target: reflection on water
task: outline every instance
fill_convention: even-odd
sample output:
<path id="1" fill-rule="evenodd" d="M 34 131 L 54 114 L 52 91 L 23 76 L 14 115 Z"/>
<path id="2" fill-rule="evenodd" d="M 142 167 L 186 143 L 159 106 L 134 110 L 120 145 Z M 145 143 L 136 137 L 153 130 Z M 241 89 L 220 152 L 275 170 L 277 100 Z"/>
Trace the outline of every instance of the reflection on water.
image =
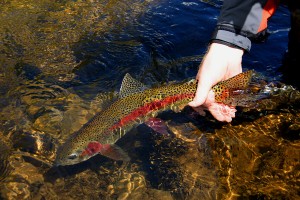
<path id="1" fill-rule="evenodd" d="M 124 26 L 128 26 L 139 15 L 143 14 L 148 5 L 151 1 L 142 2 L 134 1 L 129 2 L 125 1 L 95 1 L 57 1 L 44 0 L 40 1 L 7 1 L 3 3 L 1 7 L 0 28 L 2 44 L 0 48 L 8 57 L 16 62 L 22 62 L 31 65 L 36 66 L 46 74 L 62 76 L 58 78 L 69 80 L 72 76 L 72 71 L 81 61 L 77 60 L 74 49 L 83 39 L 87 40 L 108 33 L 113 34 L 122 32 Z M 102 38 L 106 41 L 110 38 Z"/>
<path id="2" fill-rule="evenodd" d="M 212 31 L 221 1 L 193 1 L 189 2 L 173 1 L 77 1 L 13 1 L 0 1 L 0 123 L 0 198 L 7 199 L 201 199 L 294 199 L 299 198 L 300 120 L 300 92 L 290 86 L 276 82 L 268 86 L 274 91 L 270 98 L 262 100 L 255 109 L 239 108 L 237 116 L 231 124 L 218 123 L 209 115 L 203 118 L 187 107 L 180 113 L 166 112 L 158 116 L 166 122 L 172 134 L 167 136 L 159 135 L 143 125 L 138 126 L 118 142 L 129 154 L 132 159 L 129 163 L 117 162 L 101 156 L 96 156 L 86 162 L 77 165 L 64 167 L 52 167 L 57 147 L 72 133 L 78 129 L 114 99 L 122 78 L 127 71 L 146 84 L 157 85 L 170 81 L 193 77 Z M 265 65 L 265 57 L 260 59 L 255 57 L 256 66 Z M 280 64 L 270 60 L 269 66 L 276 69 Z M 279 42 L 267 45 L 284 45 Z M 263 77 L 267 81 L 274 79 L 270 77 Z M 286 13 L 286 9 L 281 8 L 280 12 Z"/>

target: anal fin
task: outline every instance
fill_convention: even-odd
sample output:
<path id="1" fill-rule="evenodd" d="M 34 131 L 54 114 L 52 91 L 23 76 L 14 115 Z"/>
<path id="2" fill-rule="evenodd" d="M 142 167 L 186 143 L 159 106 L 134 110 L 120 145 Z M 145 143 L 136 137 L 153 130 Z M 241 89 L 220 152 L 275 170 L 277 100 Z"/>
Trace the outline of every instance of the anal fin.
<path id="1" fill-rule="evenodd" d="M 164 121 L 158 118 L 149 118 L 145 123 L 145 124 L 156 132 L 157 132 L 164 135 L 169 135 L 170 133 L 168 132 L 168 128 Z"/>

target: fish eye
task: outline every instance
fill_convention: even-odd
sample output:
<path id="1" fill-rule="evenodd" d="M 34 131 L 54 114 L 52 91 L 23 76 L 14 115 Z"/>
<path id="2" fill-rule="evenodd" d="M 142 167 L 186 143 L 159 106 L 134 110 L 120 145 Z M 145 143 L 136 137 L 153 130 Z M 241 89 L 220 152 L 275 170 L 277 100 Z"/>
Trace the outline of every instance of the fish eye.
<path id="1" fill-rule="evenodd" d="M 67 158 L 71 160 L 73 160 L 77 158 L 77 154 L 72 154 L 67 157 Z"/>

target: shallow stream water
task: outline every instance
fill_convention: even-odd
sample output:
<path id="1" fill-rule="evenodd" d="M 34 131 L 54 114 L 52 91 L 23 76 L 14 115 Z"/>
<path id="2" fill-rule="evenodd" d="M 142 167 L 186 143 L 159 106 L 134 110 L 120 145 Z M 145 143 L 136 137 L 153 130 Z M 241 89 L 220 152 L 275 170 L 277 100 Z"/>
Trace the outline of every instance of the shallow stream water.
<path id="1" fill-rule="evenodd" d="M 256 109 L 239 108 L 235 119 L 230 124 L 218 122 L 210 115 L 200 116 L 189 108 L 185 108 L 181 113 L 165 112 L 158 116 L 168 124 L 171 134 L 166 136 L 156 133 L 143 124 L 133 129 L 118 142 L 130 154 L 131 160 L 128 164 L 112 160 L 99 155 L 77 165 L 62 167 L 52 167 L 57 148 L 71 134 L 77 130 L 101 109 L 103 104 L 118 92 L 123 76 L 127 73 L 144 83 L 151 86 L 194 78 L 214 27 L 222 2 L 217 0 L 206 1 L 126 0 L 87 1 L 73 0 L 58 1 L 6 0 L 0 2 L 0 184 L 0 199 L 295 199 L 299 198 L 300 120 L 300 94 L 298 90 L 281 81 L 281 75 L 278 71 L 287 48 L 289 25 L 289 10 L 282 5 L 269 23 L 270 37 L 262 44 L 254 44 L 250 53 L 246 55 L 243 64 L 245 69 L 254 69 L 260 78 L 265 80 L 275 92 L 270 98 L 263 100 Z"/>

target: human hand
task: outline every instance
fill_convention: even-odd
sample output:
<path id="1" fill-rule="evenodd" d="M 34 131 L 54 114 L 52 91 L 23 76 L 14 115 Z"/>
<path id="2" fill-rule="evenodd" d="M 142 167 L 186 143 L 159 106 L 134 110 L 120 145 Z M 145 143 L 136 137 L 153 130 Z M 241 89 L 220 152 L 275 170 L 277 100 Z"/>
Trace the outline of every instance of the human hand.
<path id="1" fill-rule="evenodd" d="M 193 100 L 188 105 L 192 107 L 196 110 L 203 108 L 207 109 L 217 120 L 222 121 L 231 122 L 235 115 L 236 110 L 232 107 L 222 104 L 215 102 L 214 95 L 213 91 L 211 89 L 214 85 L 221 81 L 225 80 L 234 76 L 242 72 L 242 68 L 241 63 L 242 62 L 243 50 L 236 48 L 217 43 L 212 43 L 209 48 L 200 65 L 196 78 L 198 80 L 198 84 L 195 96 Z"/>

